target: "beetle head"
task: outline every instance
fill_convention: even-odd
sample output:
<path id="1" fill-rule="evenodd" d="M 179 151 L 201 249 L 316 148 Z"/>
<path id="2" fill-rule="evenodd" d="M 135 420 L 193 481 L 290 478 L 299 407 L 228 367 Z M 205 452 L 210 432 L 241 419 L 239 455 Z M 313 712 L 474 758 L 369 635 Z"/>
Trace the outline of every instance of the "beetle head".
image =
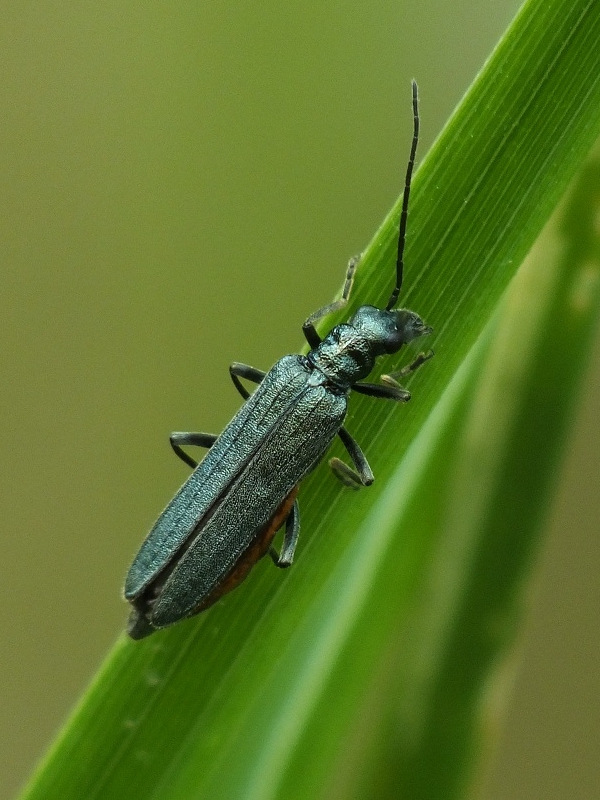
<path id="1" fill-rule="evenodd" d="M 375 355 L 391 354 L 396 352 L 404 345 L 421 336 L 427 335 L 432 332 L 432 328 L 424 323 L 420 316 L 411 310 L 405 309 L 382 310 L 373 306 L 361 306 L 350 320 L 351 325 L 363 333 L 371 344 Z"/>
<path id="2" fill-rule="evenodd" d="M 404 344 L 408 343 L 419 337 L 431 334 L 433 331 L 432 327 L 426 325 L 422 319 L 417 313 L 407 309 L 398 309 L 387 312 L 395 318 L 395 329 L 392 333 L 389 340 L 389 345 L 390 349 L 386 349 L 386 353 L 395 353 Z"/>

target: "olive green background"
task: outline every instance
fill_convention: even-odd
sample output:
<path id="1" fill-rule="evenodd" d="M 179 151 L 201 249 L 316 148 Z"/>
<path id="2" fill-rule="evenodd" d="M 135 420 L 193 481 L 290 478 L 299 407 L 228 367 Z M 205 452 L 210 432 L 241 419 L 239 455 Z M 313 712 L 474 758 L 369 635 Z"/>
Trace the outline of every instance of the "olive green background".
<path id="1" fill-rule="evenodd" d="M 410 138 L 410 77 L 419 79 L 424 153 L 515 12 L 515 0 L 355 2 L 167 3 L 148 0 L 139 3 L 2 3 L 0 106 L 1 283 L 0 414 L 3 447 L 0 642 L 0 797 L 10 797 L 24 779 L 124 625 L 127 610 L 120 598 L 123 575 L 147 528 L 187 473 L 167 444 L 170 430 L 219 431 L 240 404 L 226 368 L 235 359 L 263 368 L 301 345 L 300 322 L 329 299 L 341 283 L 347 258 L 364 247 L 399 192 Z M 599 584 L 600 342 L 593 358 L 532 597 L 502 746 L 481 797 L 573 800 L 597 796 L 600 774 Z"/>

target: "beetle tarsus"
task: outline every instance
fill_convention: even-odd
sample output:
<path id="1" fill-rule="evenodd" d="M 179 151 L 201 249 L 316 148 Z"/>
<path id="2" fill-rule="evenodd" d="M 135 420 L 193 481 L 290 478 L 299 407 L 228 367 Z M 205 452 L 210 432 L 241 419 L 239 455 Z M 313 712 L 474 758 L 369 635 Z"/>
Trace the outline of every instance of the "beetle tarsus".
<path id="1" fill-rule="evenodd" d="M 364 486 L 361 480 L 360 475 L 339 458 L 334 457 L 329 460 L 329 465 L 336 478 L 345 486 L 353 490 L 357 491 Z"/>
<path id="2" fill-rule="evenodd" d="M 354 280 L 356 270 L 361 258 L 361 253 L 352 257 L 348 263 L 344 285 L 340 299 L 317 310 L 307 318 L 303 325 L 303 332 L 308 343 L 312 349 L 318 347 L 322 340 L 315 328 L 314 323 L 320 319 L 346 306 L 349 298 Z"/>
<path id="3" fill-rule="evenodd" d="M 415 371 L 434 356 L 434 351 L 430 349 L 426 352 L 419 353 L 413 360 L 413 361 L 398 370 L 382 376 L 382 380 L 391 380 L 395 382 L 395 379 L 399 377 L 405 376 Z"/>

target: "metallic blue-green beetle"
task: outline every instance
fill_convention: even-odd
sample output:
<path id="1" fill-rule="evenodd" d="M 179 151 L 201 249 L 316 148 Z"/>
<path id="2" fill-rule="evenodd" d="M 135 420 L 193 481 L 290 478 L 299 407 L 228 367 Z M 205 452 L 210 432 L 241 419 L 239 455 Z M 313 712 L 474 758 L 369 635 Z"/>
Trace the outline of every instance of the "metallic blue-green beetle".
<path id="1" fill-rule="evenodd" d="M 432 331 L 414 311 L 394 308 L 402 285 L 404 245 L 410 188 L 419 130 L 417 85 L 412 82 L 414 129 L 399 225 L 396 283 L 384 310 L 368 305 L 360 307 L 347 323 L 336 325 L 322 341 L 313 324 L 319 319 L 347 304 L 358 259 L 350 260 L 341 299 L 309 316 L 302 328 L 311 349 L 307 355 L 286 355 L 266 373 L 237 362 L 230 367 L 231 379 L 246 401 L 219 437 L 204 433 L 172 433 L 170 440 L 175 453 L 195 470 L 159 517 L 134 560 L 125 582 L 125 598 L 133 605 L 127 633 L 136 640 L 200 612 L 240 583 L 258 560 L 269 550 L 277 567 L 290 567 L 299 535 L 299 514 L 296 496 L 299 482 L 321 459 L 334 437 L 339 434 L 355 469 L 334 458 L 330 462 L 335 474 L 346 484 L 355 487 L 372 484 L 373 475 L 361 448 L 343 426 L 350 390 L 375 397 L 407 402 L 411 395 L 394 379 L 413 371 L 433 354 L 422 354 L 404 368 L 383 378 L 381 384 L 360 382 L 369 375 L 378 356 L 398 352 L 403 345 Z M 184 444 L 210 448 L 200 465 L 181 449 Z M 279 555 L 270 547 L 274 535 L 284 523 L 286 530 Z M 241 378 L 260 384 L 252 395 L 242 386 Z"/>

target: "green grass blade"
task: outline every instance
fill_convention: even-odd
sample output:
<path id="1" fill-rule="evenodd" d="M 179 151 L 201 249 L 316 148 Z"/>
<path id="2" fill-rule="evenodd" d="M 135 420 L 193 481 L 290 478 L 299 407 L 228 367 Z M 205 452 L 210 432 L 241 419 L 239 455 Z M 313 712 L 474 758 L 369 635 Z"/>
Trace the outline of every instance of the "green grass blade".
<path id="1" fill-rule="evenodd" d="M 448 798 L 468 796 L 497 727 L 497 715 L 505 687 L 506 665 L 511 669 L 515 634 L 524 606 L 528 571 L 549 502 L 582 368 L 585 364 L 597 319 L 600 296 L 600 244 L 597 229 L 599 157 L 583 171 L 566 213 L 556 215 L 511 286 L 507 300 L 482 335 L 412 447 L 437 428 L 438 434 L 426 464 L 422 464 L 418 482 L 411 470 L 410 453 L 386 489 L 398 504 L 397 534 L 387 547 L 377 583 L 367 600 L 298 746 L 281 788 L 280 797 L 375 797 Z M 346 664 L 364 649 L 374 655 L 368 667 L 349 676 Z M 403 504 L 402 479 L 412 481 L 409 505 Z M 322 730 L 322 719 L 336 719 L 335 732 Z"/>
<path id="2" fill-rule="evenodd" d="M 284 576 L 263 561 L 246 584 L 207 614 L 137 644 L 121 640 L 22 797 L 32 798 L 259 798 L 301 796 L 301 787 L 324 790 L 324 775 L 338 776 L 340 739 L 356 726 L 356 702 L 378 675 L 389 681 L 400 650 L 415 657 L 398 672 L 407 678 L 387 711 L 391 720 L 405 717 L 414 686 L 408 677 L 432 671 L 424 690 L 429 697 L 455 699 L 456 709 L 471 717 L 469 688 L 450 697 L 447 687 L 465 629 L 489 623 L 477 616 L 478 571 L 486 566 L 484 555 L 473 559 L 454 600 L 455 627 L 445 621 L 434 641 L 403 647 L 397 632 L 436 607 L 435 591 L 423 604 L 419 592 L 439 559 L 433 525 L 398 526 L 424 503 L 418 488 L 430 470 L 443 473 L 439 455 L 458 426 L 459 409 L 477 372 L 476 354 L 447 390 L 450 380 L 480 337 L 511 278 L 600 131 L 600 5 L 590 0 L 533 0 L 527 3 L 425 160 L 415 178 L 403 302 L 421 312 L 435 328 L 436 358 L 411 380 L 415 399 L 406 409 L 355 397 L 348 427 L 364 446 L 378 479 L 371 489 L 350 496 L 320 467 L 301 490 L 303 534 L 297 565 Z M 415 704 L 405 736 L 416 735 L 410 759 L 402 748 L 388 762 L 390 780 L 416 786 L 414 796 L 443 796 L 430 791 L 421 773 L 436 757 L 447 769 L 440 769 L 440 783 L 454 789 L 465 770 L 452 770 L 452 762 L 471 758 L 472 742 L 467 734 L 457 738 L 459 753 L 446 747 L 429 704 Z M 353 304 L 380 301 L 389 294 L 395 245 L 397 208 L 369 246 L 357 277 Z M 572 387 L 586 348 L 568 354 L 561 347 L 572 342 L 570 329 L 554 340 Z M 513 589 L 528 556 L 526 543 L 506 572 L 508 585 L 496 586 L 496 602 Z M 541 379 L 558 374 L 542 348 L 536 356 Z M 380 614 L 370 615 L 372 598 L 380 598 Z M 520 451 L 507 447 L 503 457 L 517 459 Z M 433 503 L 418 514 L 440 515 Z M 548 472 L 540 469 L 540 487 L 548 486 Z M 495 479 L 492 496 L 507 487 Z M 564 290 L 576 275 L 565 270 Z M 501 650 L 506 637 L 497 637 L 492 646 Z M 592 312 L 583 314 L 589 327 Z"/>

